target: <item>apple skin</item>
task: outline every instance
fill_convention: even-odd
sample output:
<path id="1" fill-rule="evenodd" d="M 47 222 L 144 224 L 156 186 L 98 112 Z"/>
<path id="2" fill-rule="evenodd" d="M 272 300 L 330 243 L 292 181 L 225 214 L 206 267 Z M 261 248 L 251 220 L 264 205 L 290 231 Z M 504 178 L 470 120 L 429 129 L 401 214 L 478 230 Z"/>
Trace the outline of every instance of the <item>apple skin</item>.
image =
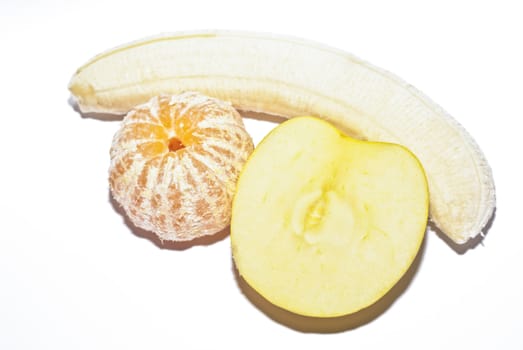
<path id="1" fill-rule="evenodd" d="M 249 158 L 240 175 L 232 207 L 231 236 L 232 255 L 239 273 L 251 287 L 273 304 L 297 314 L 316 317 L 334 317 L 354 313 L 374 303 L 391 289 L 410 267 L 422 244 L 428 219 L 429 197 L 426 177 L 422 166 L 414 154 L 404 147 L 396 144 L 358 140 L 345 135 L 325 120 L 312 117 L 298 117 L 280 124 L 263 139 Z"/>

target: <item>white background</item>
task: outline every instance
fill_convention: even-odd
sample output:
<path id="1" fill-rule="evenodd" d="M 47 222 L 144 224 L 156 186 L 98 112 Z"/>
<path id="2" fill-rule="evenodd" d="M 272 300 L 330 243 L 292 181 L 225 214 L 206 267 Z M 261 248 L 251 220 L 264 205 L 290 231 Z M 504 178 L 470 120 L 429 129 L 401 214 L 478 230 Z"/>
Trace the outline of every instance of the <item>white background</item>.
<path id="1" fill-rule="evenodd" d="M 522 191 L 521 153 L 522 85 L 522 12 L 515 1 L 435 1 L 430 3 L 418 1 L 256 1 L 71 1 L 1 0 L 0 11 L 0 349 L 271 349 L 275 348 L 318 349 L 371 349 L 380 347 L 411 349 L 523 349 L 523 309 L 521 201 Z M 428 231 L 421 255 L 407 277 L 369 312 L 338 320 L 319 322 L 290 315 L 267 304 L 235 275 L 227 234 L 191 246 L 187 244 L 160 245 L 151 235 L 131 228 L 110 199 L 107 182 L 108 150 L 119 120 L 107 121 L 81 117 L 69 104 L 68 82 L 77 67 L 102 50 L 154 33 L 208 28 L 254 30 L 304 37 L 342 49 L 395 73 L 427 94 L 460 121 L 479 143 L 494 170 L 498 204 L 495 219 L 482 244 L 464 252 L 452 248 L 433 231 Z M 247 127 L 257 142 L 272 126 L 247 119 Z"/>

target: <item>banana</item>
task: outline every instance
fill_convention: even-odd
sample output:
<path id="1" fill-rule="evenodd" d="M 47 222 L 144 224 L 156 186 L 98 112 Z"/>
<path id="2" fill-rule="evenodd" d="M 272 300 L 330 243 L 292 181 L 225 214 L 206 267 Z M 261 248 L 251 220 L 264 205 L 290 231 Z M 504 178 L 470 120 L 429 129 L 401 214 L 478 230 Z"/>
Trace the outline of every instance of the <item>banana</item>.
<path id="1" fill-rule="evenodd" d="M 474 140 L 458 122 L 422 93 L 396 76 L 343 51 L 305 40 L 260 33 L 221 31 L 199 31 L 164 34 L 129 43 L 99 54 L 78 69 L 70 81 L 69 88 L 82 112 L 122 114 L 155 95 L 193 90 L 231 102 L 238 110 L 260 112 L 291 118 L 303 115 L 312 115 L 326 119 L 351 136 L 369 140 L 398 143 L 410 149 L 421 161 L 426 171 L 430 192 L 430 220 L 455 243 L 462 244 L 480 234 L 492 216 L 495 206 L 495 188 L 491 169 L 484 155 Z"/>

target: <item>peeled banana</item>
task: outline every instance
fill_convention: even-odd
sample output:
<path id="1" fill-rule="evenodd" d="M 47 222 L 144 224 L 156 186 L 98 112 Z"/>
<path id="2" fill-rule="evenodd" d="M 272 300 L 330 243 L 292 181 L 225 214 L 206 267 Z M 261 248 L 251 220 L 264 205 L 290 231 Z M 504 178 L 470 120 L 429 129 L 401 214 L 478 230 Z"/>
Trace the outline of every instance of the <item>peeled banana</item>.
<path id="1" fill-rule="evenodd" d="M 326 119 L 348 134 L 363 139 L 398 143 L 407 147 L 420 159 L 426 171 L 430 190 L 430 217 L 437 227 L 455 243 L 462 244 L 481 233 L 493 214 L 495 206 L 495 189 L 491 169 L 485 157 L 474 140 L 457 121 L 418 90 L 392 74 L 342 51 L 304 40 L 268 34 L 222 31 L 200 31 L 158 35 L 117 47 L 96 56 L 79 68 L 70 81 L 69 88 L 82 113 L 95 112 L 121 114 L 156 95 L 194 90 L 230 102 L 239 110 L 261 112 L 290 118 L 303 115 L 312 115 Z"/>

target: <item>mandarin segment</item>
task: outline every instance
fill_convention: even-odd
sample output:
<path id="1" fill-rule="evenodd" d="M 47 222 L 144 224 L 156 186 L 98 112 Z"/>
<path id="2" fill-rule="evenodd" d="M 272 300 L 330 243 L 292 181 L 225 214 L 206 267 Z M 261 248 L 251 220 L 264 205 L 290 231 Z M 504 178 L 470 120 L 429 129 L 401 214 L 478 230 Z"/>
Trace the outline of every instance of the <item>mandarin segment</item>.
<path id="1" fill-rule="evenodd" d="M 127 114 L 114 137 L 110 152 L 109 184 L 113 197 L 122 207 L 135 226 L 154 232 L 162 240 L 182 241 L 216 233 L 230 224 L 231 205 L 239 173 L 254 147 L 250 136 L 245 129 L 241 116 L 230 104 L 195 92 L 187 92 L 179 95 L 154 97 L 146 103 L 136 107 Z"/>

